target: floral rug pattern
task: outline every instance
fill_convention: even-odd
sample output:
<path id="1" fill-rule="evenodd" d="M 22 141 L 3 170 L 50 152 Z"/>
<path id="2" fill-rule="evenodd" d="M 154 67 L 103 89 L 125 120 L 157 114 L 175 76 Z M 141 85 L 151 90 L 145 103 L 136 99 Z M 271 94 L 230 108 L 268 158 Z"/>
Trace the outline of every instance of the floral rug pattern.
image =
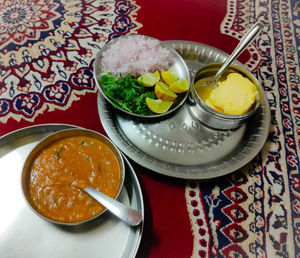
<path id="1" fill-rule="evenodd" d="M 96 91 L 92 70 L 92 62 L 96 52 L 110 39 L 128 33 L 135 33 L 140 26 L 135 20 L 136 13 L 139 8 L 134 1 L 111 1 L 89 0 L 85 1 L 79 0 L 70 1 L 46 0 L 39 1 L 31 0 L 5 1 L 0 1 L 0 120 L 4 123 L 10 118 L 19 121 L 23 119 L 34 122 L 35 117 L 46 110 L 51 111 L 58 109 L 65 110 L 69 108 L 74 100 L 78 100 L 80 95 Z"/>
<path id="2" fill-rule="evenodd" d="M 300 67 L 300 1 L 268 0 L 257 1 L 253 0 L 227 0 L 227 14 L 221 25 L 221 32 L 229 35 L 238 39 L 257 21 L 261 21 L 265 25 L 260 37 L 248 48 L 251 57 L 245 65 L 253 72 L 262 84 L 267 95 L 271 110 L 271 126 L 268 139 L 260 153 L 253 161 L 231 175 L 210 181 L 210 184 L 198 182 L 189 182 L 186 187 L 186 198 L 194 239 L 193 257 L 300 257 L 300 177 L 299 173 L 300 139 L 300 112 L 299 103 Z"/>
<path id="3" fill-rule="evenodd" d="M 187 208 L 189 213 L 194 240 L 192 257 L 300 257 L 300 177 L 299 173 L 300 131 L 299 89 L 300 81 L 300 0 L 227 0 L 227 13 L 220 27 L 221 32 L 239 39 L 257 21 L 263 22 L 265 26 L 261 35 L 249 48 L 250 58 L 245 64 L 256 76 L 262 84 L 267 95 L 271 110 L 271 126 L 268 140 L 257 157 L 247 165 L 234 173 L 224 177 L 211 180 L 210 184 L 198 182 L 188 182 L 185 189 Z M 57 109 L 66 110 L 82 95 L 97 90 L 93 80 L 92 65 L 95 54 L 109 39 L 130 33 L 134 35 L 141 26 L 135 18 L 140 7 L 133 1 L 69 0 L 20 0 L 12 1 L 2 0 L 0 4 L 0 122 L 5 123 L 8 119 L 32 121 L 40 114 Z"/>

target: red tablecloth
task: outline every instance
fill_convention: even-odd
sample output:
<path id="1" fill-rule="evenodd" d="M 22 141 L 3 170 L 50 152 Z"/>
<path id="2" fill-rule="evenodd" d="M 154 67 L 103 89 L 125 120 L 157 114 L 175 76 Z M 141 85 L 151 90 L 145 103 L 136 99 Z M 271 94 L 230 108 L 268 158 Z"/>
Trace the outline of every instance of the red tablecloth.
<path id="1" fill-rule="evenodd" d="M 143 190 L 145 206 L 145 228 L 137 257 L 196 257 L 223 256 L 228 257 L 245 256 L 273 257 L 277 256 L 290 257 L 298 255 L 300 246 L 299 216 L 300 210 L 299 144 L 300 124 L 299 109 L 300 7 L 299 1 L 268 1 L 230 0 L 208 1 L 188 0 L 178 1 L 162 0 L 112 1 L 35 1 L 0 2 L 0 135 L 34 124 L 53 123 L 73 124 L 105 133 L 100 121 L 97 109 L 97 90 L 90 71 L 97 46 L 101 46 L 114 36 L 139 33 L 163 40 L 182 40 L 195 41 L 216 47 L 228 53 L 234 49 L 241 35 L 259 19 L 265 26 L 262 36 L 238 59 L 252 69 L 262 83 L 270 102 L 272 121 L 269 138 L 260 154 L 248 165 L 235 173 L 203 183 L 197 181 L 189 182 L 159 175 L 132 162 Z M 190 201 L 195 194 L 200 202 Z"/>

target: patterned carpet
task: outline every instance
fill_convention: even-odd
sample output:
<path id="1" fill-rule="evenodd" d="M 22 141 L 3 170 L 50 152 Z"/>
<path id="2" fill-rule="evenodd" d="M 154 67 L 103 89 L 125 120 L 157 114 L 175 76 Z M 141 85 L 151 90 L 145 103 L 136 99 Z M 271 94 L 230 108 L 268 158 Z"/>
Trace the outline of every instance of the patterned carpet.
<path id="1" fill-rule="evenodd" d="M 233 174 L 207 183 L 191 182 L 186 186 L 186 194 L 187 204 L 194 236 L 194 243 L 193 256 L 198 257 L 220 256 L 231 257 L 300 257 L 300 180 L 299 171 L 300 117 L 299 98 L 300 72 L 299 68 L 300 46 L 300 1 L 264 0 L 258 1 L 228 0 L 227 14 L 221 25 L 221 32 L 239 39 L 256 21 L 262 21 L 265 26 L 260 38 L 255 45 L 248 47 L 251 57 L 246 64 L 254 73 L 262 84 L 269 100 L 271 111 L 271 126 L 268 140 L 261 152 L 251 163 Z M 260 64 L 257 69 L 258 60 Z"/>
<path id="2" fill-rule="evenodd" d="M 186 202 L 194 238 L 192 257 L 300 257 L 300 176 L 299 172 L 300 140 L 300 115 L 299 100 L 300 70 L 299 66 L 300 54 L 300 0 L 227 0 L 227 13 L 220 27 L 222 33 L 238 39 L 257 21 L 263 22 L 265 26 L 260 38 L 248 48 L 251 58 L 245 64 L 256 76 L 262 84 L 267 95 L 271 109 L 271 125 L 269 137 L 261 152 L 252 162 L 233 174 L 212 180 L 208 183 L 202 182 L 187 182 L 185 189 Z M 37 116 L 53 110 L 68 110 L 73 102 L 89 92 L 96 92 L 92 71 L 93 56 L 110 39 L 128 33 L 135 34 L 142 25 L 137 22 L 139 7 L 135 1 L 65 0 L 25 0 L 11 1 L 1 0 L 0 5 L 0 120 L 3 124 L 10 120 L 33 122 Z"/>
<path id="3" fill-rule="evenodd" d="M 44 0 L 40 1 L 28 0 L 18 1 L 0 1 L 0 119 L 3 124 L 11 117 L 19 122 L 21 118 L 32 122 L 37 115 L 42 113 L 46 110 L 51 111 L 56 109 L 65 110 L 71 106 L 72 102 L 88 92 L 95 92 L 96 88 L 93 80 L 92 61 L 95 54 L 110 39 L 129 32 L 135 33 L 139 26 L 134 17 L 139 7 L 132 2 L 126 1 L 97 1 L 93 0 L 55 1 Z"/>

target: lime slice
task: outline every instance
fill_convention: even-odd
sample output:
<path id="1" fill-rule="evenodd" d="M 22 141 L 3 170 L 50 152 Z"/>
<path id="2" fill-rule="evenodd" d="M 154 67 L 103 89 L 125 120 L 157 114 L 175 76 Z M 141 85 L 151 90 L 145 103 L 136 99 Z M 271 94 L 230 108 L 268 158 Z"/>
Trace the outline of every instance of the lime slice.
<path id="1" fill-rule="evenodd" d="M 154 99 L 147 97 L 146 99 L 146 103 L 149 109 L 153 112 L 159 114 L 161 114 L 165 113 L 169 110 L 173 103 L 172 101 L 164 101 L 160 99 Z"/>
<path id="2" fill-rule="evenodd" d="M 159 74 L 159 72 L 157 77 L 157 74 L 153 73 L 148 73 L 141 75 L 137 80 L 138 82 L 146 87 L 150 87 L 154 86 L 156 82 L 158 82 L 160 78 Z"/>
<path id="3" fill-rule="evenodd" d="M 181 78 L 183 79 L 180 79 L 170 84 L 169 89 L 176 93 L 181 93 L 185 92 L 189 89 L 189 85 L 187 79 L 185 78 Z"/>
<path id="4" fill-rule="evenodd" d="M 171 66 L 168 70 L 169 72 L 174 74 L 177 75 L 175 68 L 175 66 Z"/>
<path id="5" fill-rule="evenodd" d="M 156 78 L 156 82 L 158 82 L 160 79 L 160 75 L 159 71 L 157 71 L 153 73 L 154 77 Z"/>
<path id="6" fill-rule="evenodd" d="M 172 101 L 178 96 L 172 91 L 171 91 L 165 83 L 161 81 L 156 83 L 154 90 L 156 97 L 165 101 Z"/>
<path id="7" fill-rule="evenodd" d="M 161 71 L 161 76 L 164 82 L 168 85 L 170 85 L 178 79 L 178 77 L 176 73 L 177 72 L 173 72 L 168 70 L 169 71 Z"/>

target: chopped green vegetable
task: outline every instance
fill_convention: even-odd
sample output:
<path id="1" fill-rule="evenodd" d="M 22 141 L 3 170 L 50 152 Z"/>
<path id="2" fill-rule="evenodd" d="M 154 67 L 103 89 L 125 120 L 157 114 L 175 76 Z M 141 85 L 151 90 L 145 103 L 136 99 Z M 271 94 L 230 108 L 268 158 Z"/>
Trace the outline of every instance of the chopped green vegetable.
<path id="1" fill-rule="evenodd" d="M 141 115 L 153 115 L 154 113 L 148 109 L 145 100 L 147 96 L 154 99 L 156 98 L 155 94 L 153 90 L 143 86 L 137 80 L 137 79 L 130 75 L 126 75 L 126 76 L 122 78 L 118 78 L 110 73 L 100 76 L 100 84 L 103 85 L 103 90 L 106 95 L 110 98 L 116 107 L 119 107 L 129 112 Z"/>

